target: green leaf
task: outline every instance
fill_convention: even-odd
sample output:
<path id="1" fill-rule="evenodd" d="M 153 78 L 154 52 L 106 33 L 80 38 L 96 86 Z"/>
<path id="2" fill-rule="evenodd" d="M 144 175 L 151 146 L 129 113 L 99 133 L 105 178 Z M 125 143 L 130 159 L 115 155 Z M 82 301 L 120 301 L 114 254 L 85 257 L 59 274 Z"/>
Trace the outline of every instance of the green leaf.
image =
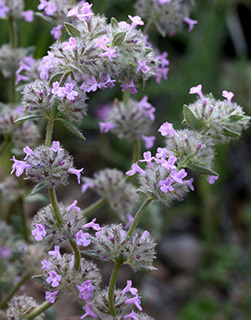
<path id="1" fill-rule="evenodd" d="M 149 47 L 146 47 L 145 52 L 145 56 L 146 56 L 152 52 L 153 52 L 153 49 Z"/>
<path id="2" fill-rule="evenodd" d="M 161 35 L 162 37 L 166 37 L 167 32 L 166 34 L 166 32 L 158 22 L 153 23 L 155 24 L 155 26 Z"/>
<path id="3" fill-rule="evenodd" d="M 85 141 L 86 139 L 83 135 L 78 129 L 78 128 L 71 123 L 64 119 L 60 118 L 59 120 L 58 118 L 58 121 L 62 122 L 65 127 L 75 135 L 79 137 L 80 138 Z"/>
<path id="4" fill-rule="evenodd" d="M 42 284 L 46 284 L 45 280 L 44 279 L 43 275 L 35 275 L 31 277 L 32 279 Z"/>
<path id="5" fill-rule="evenodd" d="M 42 115 L 27 115 L 29 116 L 25 116 L 18 119 L 14 121 L 14 123 L 18 123 L 23 121 L 30 120 L 43 117 Z"/>
<path id="6" fill-rule="evenodd" d="M 30 195 L 31 195 L 31 196 L 35 194 L 41 190 L 46 187 L 47 183 L 46 185 L 46 182 L 41 182 L 37 184 L 33 189 Z"/>
<path id="7" fill-rule="evenodd" d="M 122 44 L 125 39 L 127 33 L 125 32 L 120 32 L 116 34 L 115 34 L 113 38 L 112 45 L 113 46 L 120 46 Z"/>
<path id="8" fill-rule="evenodd" d="M 191 110 L 187 105 L 184 105 L 183 110 L 185 120 L 187 124 L 193 128 L 198 131 L 202 128 L 202 123 Z"/>
<path id="9" fill-rule="evenodd" d="M 64 74 L 63 72 L 59 73 L 58 73 L 52 76 L 50 80 L 50 84 L 51 86 L 53 82 L 60 81 Z"/>
<path id="10" fill-rule="evenodd" d="M 117 28 L 119 25 L 117 20 L 113 17 L 111 19 L 111 23 L 110 21 L 112 28 Z"/>
<path id="11" fill-rule="evenodd" d="M 196 164 L 194 163 L 190 163 L 187 167 L 192 170 L 197 172 L 201 174 L 207 175 L 211 175 L 218 176 L 220 175 L 216 172 L 212 170 L 201 165 Z"/>
<path id="12" fill-rule="evenodd" d="M 64 24 L 69 34 L 73 37 L 80 37 L 81 33 L 78 29 L 71 24 L 66 22 Z"/>
<path id="13" fill-rule="evenodd" d="M 243 120 L 244 121 L 249 121 L 251 118 L 251 117 L 242 115 L 241 115 L 234 114 L 229 117 L 229 118 L 231 122 L 235 122 Z"/>
<path id="14" fill-rule="evenodd" d="M 226 136 L 228 137 L 239 138 L 241 135 L 238 133 L 226 128 L 227 127 L 223 127 L 222 133 Z"/>

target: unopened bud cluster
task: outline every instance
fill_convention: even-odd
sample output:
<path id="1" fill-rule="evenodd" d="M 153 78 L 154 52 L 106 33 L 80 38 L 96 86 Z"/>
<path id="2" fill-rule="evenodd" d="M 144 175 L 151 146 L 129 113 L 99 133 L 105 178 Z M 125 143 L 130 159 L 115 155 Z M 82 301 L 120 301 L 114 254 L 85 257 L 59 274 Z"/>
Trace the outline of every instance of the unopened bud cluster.
<path id="1" fill-rule="evenodd" d="M 19 67 L 20 60 L 24 58 L 26 54 L 26 50 L 23 48 L 13 48 L 8 44 L 4 44 L 0 49 L 0 68 L 5 78 L 9 78 L 10 76 L 15 74 Z"/>
<path id="2" fill-rule="evenodd" d="M 37 302 L 31 297 L 24 295 L 20 295 L 22 296 L 14 296 L 12 300 L 10 301 L 9 306 L 7 312 L 8 319 L 13 320 L 20 320 L 22 319 L 33 310 L 38 306 Z M 43 320 L 45 319 L 44 314 L 41 314 L 36 317 L 37 320 Z"/>

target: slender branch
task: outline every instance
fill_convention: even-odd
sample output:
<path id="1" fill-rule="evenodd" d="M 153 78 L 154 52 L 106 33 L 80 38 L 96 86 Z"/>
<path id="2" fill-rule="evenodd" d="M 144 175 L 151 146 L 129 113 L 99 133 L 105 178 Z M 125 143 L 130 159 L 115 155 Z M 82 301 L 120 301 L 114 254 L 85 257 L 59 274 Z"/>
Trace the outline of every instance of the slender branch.
<path id="1" fill-rule="evenodd" d="M 30 274 L 29 273 L 25 273 L 16 284 L 9 292 L 6 296 L 4 300 L 2 301 L 0 305 L 0 309 L 4 309 L 7 308 L 8 305 L 7 304 L 8 302 L 14 295 L 19 289 L 22 285 L 30 276 Z"/>
<path id="2" fill-rule="evenodd" d="M 133 144 L 133 163 L 137 162 L 140 158 L 141 154 L 139 153 L 141 152 L 140 148 L 141 150 L 140 146 L 140 142 L 139 138 L 135 138 Z"/>
<path id="3" fill-rule="evenodd" d="M 45 141 L 45 145 L 46 147 L 50 147 L 52 142 L 52 136 L 53 132 L 54 124 L 53 120 L 49 120 L 47 126 L 46 137 Z"/>
<path id="4" fill-rule="evenodd" d="M 21 219 L 22 227 L 23 236 L 24 240 L 28 243 L 30 242 L 30 232 L 29 227 L 27 221 L 27 217 L 24 208 L 24 200 L 22 196 L 18 199 L 18 205 Z"/>
<path id="5" fill-rule="evenodd" d="M 58 227 L 61 229 L 64 224 L 64 221 L 61 214 L 58 203 L 56 193 L 54 188 L 49 188 L 49 195 L 53 210 L 55 217 L 57 221 Z"/>
<path id="6" fill-rule="evenodd" d="M 136 214 L 136 215 L 130 228 L 128 231 L 127 236 L 130 237 L 132 236 L 133 232 L 135 229 L 140 220 L 142 215 L 149 205 L 153 199 L 152 197 L 148 197 L 143 203 Z"/>
<path id="7" fill-rule="evenodd" d="M 46 301 L 44 303 L 32 310 L 29 314 L 24 316 L 22 319 L 29 320 L 31 320 L 35 318 L 39 315 L 45 311 L 53 305 L 54 304 Z"/>
<path id="8" fill-rule="evenodd" d="M 117 262 L 116 262 L 111 276 L 109 284 L 108 297 L 109 311 L 112 316 L 115 317 L 116 313 L 114 305 L 114 292 L 117 279 L 119 271 L 121 264 Z"/>
<path id="9" fill-rule="evenodd" d="M 75 270 L 79 270 L 80 268 L 80 263 L 81 257 L 79 248 L 75 240 L 71 240 L 70 243 L 74 253 L 74 268 Z"/>
<path id="10" fill-rule="evenodd" d="M 85 209 L 80 213 L 84 216 L 86 216 L 92 213 L 102 207 L 105 203 L 105 199 L 102 198 L 96 201 L 96 202 L 89 206 Z"/>
<path id="11" fill-rule="evenodd" d="M 131 94 L 129 89 L 128 89 L 124 91 L 123 94 L 123 101 L 124 105 L 127 105 L 130 97 L 130 93 Z"/>
<path id="12" fill-rule="evenodd" d="M 1 145 L 0 148 L 0 157 L 2 155 L 10 143 L 12 141 L 10 141 L 6 139 L 5 139 Z"/>

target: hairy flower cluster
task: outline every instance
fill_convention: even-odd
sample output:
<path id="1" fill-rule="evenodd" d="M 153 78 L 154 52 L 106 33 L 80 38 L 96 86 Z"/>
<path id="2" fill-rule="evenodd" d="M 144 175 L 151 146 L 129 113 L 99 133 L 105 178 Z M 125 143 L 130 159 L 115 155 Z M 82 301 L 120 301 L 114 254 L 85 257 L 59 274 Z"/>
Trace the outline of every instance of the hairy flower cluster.
<path id="1" fill-rule="evenodd" d="M 43 247 L 39 244 L 26 244 L 22 243 L 18 248 L 18 252 L 20 256 L 20 265 L 26 269 L 33 274 L 39 272 L 41 265 L 40 266 L 40 261 L 44 259 L 46 257 L 46 253 L 44 247 Z"/>
<path id="2" fill-rule="evenodd" d="M 5 179 L 6 180 L 1 181 L 0 186 L 0 193 L 3 200 L 3 201 L 10 202 L 17 200 L 20 196 L 23 196 L 25 191 L 22 189 L 20 187 L 16 178 L 12 176 L 10 176 Z"/>
<path id="3" fill-rule="evenodd" d="M 0 5 L 0 18 L 14 17 L 12 18 L 17 19 L 23 17 L 27 19 L 27 11 L 23 11 L 24 9 L 24 1 L 22 0 L 1 0 Z M 30 12 L 32 10 L 28 10 L 28 16 Z"/>
<path id="4" fill-rule="evenodd" d="M 107 118 L 105 122 L 100 122 L 100 128 L 101 132 L 106 132 L 110 131 L 117 135 L 120 138 L 126 139 L 130 141 L 133 141 L 141 136 L 146 142 L 147 147 L 152 147 L 153 143 L 154 137 L 147 137 L 151 128 L 151 124 L 155 117 L 154 115 L 155 109 L 147 100 L 147 97 L 145 97 L 139 102 L 132 99 L 129 99 L 128 103 L 119 102 L 118 100 L 115 100 L 113 107 L 109 111 Z"/>
<path id="5" fill-rule="evenodd" d="M 49 255 L 51 256 L 48 260 L 44 259 L 42 262 L 43 277 L 43 283 L 47 289 L 51 291 L 56 290 L 61 293 L 66 293 L 70 296 L 77 300 L 83 299 L 79 292 L 80 291 L 78 287 L 85 281 L 91 281 L 94 291 L 98 289 L 101 282 L 101 276 L 99 271 L 95 264 L 82 258 L 81 258 L 79 271 L 73 268 L 74 264 L 74 256 L 70 254 L 64 254 L 61 256 L 58 246 L 55 246 L 54 251 L 49 251 Z"/>
<path id="6" fill-rule="evenodd" d="M 241 107 L 236 103 L 231 101 L 234 95 L 232 92 L 223 91 L 222 95 L 227 100 L 217 100 L 211 95 L 204 96 L 202 92 L 202 86 L 199 85 L 190 89 L 190 94 L 198 94 L 199 98 L 195 102 L 184 107 L 184 122 L 192 128 L 211 138 L 215 144 L 226 143 L 236 138 L 239 138 L 243 129 L 247 128 L 250 118 L 245 115 Z"/>
<path id="7" fill-rule="evenodd" d="M 26 53 L 26 49 L 22 48 L 11 48 L 9 44 L 5 44 L 1 46 L 0 51 L 0 68 L 2 72 L 4 77 L 7 78 L 14 74 L 15 74 L 18 69 L 20 61 L 25 57 Z"/>
<path id="8" fill-rule="evenodd" d="M 132 236 L 129 239 L 126 232 L 121 225 L 112 224 L 104 227 L 98 232 L 97 231 L 96 236 L 92 241 L 93 249 L 95 250 L 93 253 L 94 255 L 103 260 L 109 260 L 130 265 L 135 271 L 143 268 L 144 269 L 153 270 L 154 268 L 152 264 L 155 257 L 155 249 L 156 244 L 150 236 L 149 232 L 137 229 L 134 232 Z"/>
<path id="9" fill-rule="evenodd" d="M 166 36 L 167 34 L 171 36 L 182 31 L 185 24 L 187 24 L 189 28 L 189 33 L 197 22 L 197 21 L 190 19 L 189 16 L 190 14 L 192 1 L 190 0 L 137 0 L 135 5 L 136 13 L 149 22 L 147 23 L 153 23 L 162 36 Z"/>
<path id="10" fill-rule="evenodd" d="M 8 319 L 13 320 L 20 320 L 22 319 L 33 310 L 37 307 L 38 307 L 38 305 L 35 300 L 31 297 L 24 295 L 20 295 L 22 296 L 14 296 L 10 302 L 9 305 L 7 312 Z M 43 313 L 36 317 L 37 320 L 41 320 L 45 319 Z"/>
<path id="11" fill-rule="evenodd" d="M 22 148 L 28 144 L 32 146 L 36 145 L 38 140 L 40 136 L 37 126 L 31 121 L 25 121 L 18 125 L 13 123 L 18 119 L 24 115 L 21 106 L 14 109 L 10 106 L 5 106 L 0 113 L 0 134 L 4 135 L 14 143 L 17 148 Z"/>
<path id="12" fill-rule="evenodd" d="M 115 169 L 106 169 L 99 171 L 94 174 L 94 179 L 86 178 L 83 179 L 84 183 L 82 186 L 82 191 L 83 193 L 89 188 L 93 189 L 97 193 L 104 199 L 108 202 L 112 209 L 120 218 L 123 222 L 127 222 L 126 216 L 131 213 L 134 207 L 138 200 L 138 197 L 136 193 L 136 188 L 132 184 L 125 181 L 125 176 L 123 172 L 119 170 Z"/>
<path id="13" fill-rule="evenodd" d="M 25 57 L 19 62 L 19 67 L 16 72 L 16 85 L 20 83 L 21 81 L 24 82 L 32 82 L 39 78 L 39 71 L 38 69 L 41 63 L 41 60 L 36 60 L 30 55 Z"/>
<path id="14" fill-rule="evenodd" d="M 24 161 L 16 160 L 13 155 L 13 159 L 14 163 L 12 167 L 12 173 L 16 172 L 16 176 L 19 177 L 25 170 L 26 178 L 36 183 L 42 183 L 48 187 L 55 187 L 67 184 L 68 180 L 69 173 L 76 175 L 80 184 L 80 179 L 81 173 L 83 169 L 78 170 L 73 168 L 73 162 L 72 158 L 67 151 L 61 148 L 59 142 L 54 141 L 50 148 L 43 145 L 39 146 L 33 150 L 28 147 L 26 147 L 23 149 L 26 154 Z"/>
<path id="15" fill-rule="evenodd" d="M 67 118 L 72 121 L 81 122 L 82 118 L 86 115 L 87 107 L 85 102 L 86 98 L 85 93 L 78 87 L 74 81 L 70 81 L 61 86 L 57 81 L 52 84 L 52 88 L 48 81 L 44 80 L 37 80 L 33 82 L 26 85 L 23 92 L 23 95 L 21 104 L 27 114 L 34 114 L 46 116 L 52 107 L 55 105 L 57 106 L 58 116 L 63 116 Z"/>

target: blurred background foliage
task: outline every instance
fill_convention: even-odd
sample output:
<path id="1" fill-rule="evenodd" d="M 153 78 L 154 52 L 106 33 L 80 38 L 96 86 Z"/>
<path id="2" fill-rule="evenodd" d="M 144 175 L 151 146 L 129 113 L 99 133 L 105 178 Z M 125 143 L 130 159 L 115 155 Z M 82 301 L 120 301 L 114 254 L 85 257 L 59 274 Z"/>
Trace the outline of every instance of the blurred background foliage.
<path id="1" fill-rule="evenodd" d="M 165 208 L 156 204 L 149 208 L 142 223 L 145 228 L 149 229 L 159 242 L 157 267 L 159 271 L 142 276 L 142 280 L 135 276 L 134 281 L 142 285 L 142 293 L 147 311 L 158 320 L 175 319 L 181 320 L 230 319 L 251 319 L 251 195 L 250 130 L 247 130 L 238 142 L 218 147 L 215 170 L 220 173 L 220 178 L 214 186 L 208 184 L 205 177 L 197 177 L 195 184 L 195 192 L 191 193 L 184 202 L 175 204 L 172 208 Z M 190 87 L 202 84 L 204 93 L 212 92 L 216 98 L 221 98 L 222 90 L 234 91 L 235 95 L 234 100 L 243 106 L 249 116 L 251 112 L 251 40 L 250 36 L 251 0 L 196 0 L 191 18 L 198 20 L 198 24 L 191 33 L 186 32 L 171 37 L 162 38 L 153 27 L 149 32 L 149 39 L 161 51 L 167 51 L 170 59 L 170 69 L 167 81 L 157 84 L 151 79 L 142 90 L 134 98 L 139 99 L 146 95 L 156 108 L 156 119 L 151 132 L 156 135 L 156 146 L 163 146 L 163 142 L 157 130 L 164 121 L 174 123 L 175 129 L 182 128 L 182 107 L 195 99 L 188 94 Z M 116 167 L 125 171 L 129 168 L 132 155 L 132 145 L 109 134 L 98 134 L 98 120 L 95 114 L 98 107 L 121 97 L 120 88 L 89 94 L 89 117 L 84 120 L 81 127 L 87 139 L 85 143 L 72 136 L 57 124 L 54 139 L 63 141 L 63 145 L 74 155 L 76 167 L 85 167 L 85 176 L 91 176 L 95 171 L 108 167 Z M 34 54 L 37 59 L 45 55 L 53 39 L 50 35 L 50 26 L 38 17 L 33 25 L 20 20 L 18 27 L 20 46 L 34 46 Z M 118 20 L 126 20 L 128 14 L 135 15 L 133 0 L 93 0 L 93 8 L 96 13 L 105 13 L 108 19 L 114 16 Z M 78 198 L 83 208 L 97 199 L 93 194 L 81 195 L 80 190 L 73 186 L 65 193 L 66 188 L 61 190 L 61 197 Z M 117 221 L 107 206 L 96 214 L 100 222 Z M 0 75 L 1 86 L 0 97 L 3 102 L 8 101 L 8 82 Z M 0 20 L 0 43 L 8 42 L 8 29 L 6 23 Z M 26 0 L 26 9 L 36 9 L 38 1 Z M 5 166 L 9 166 L 10 154 L 5 156 Z"/>

